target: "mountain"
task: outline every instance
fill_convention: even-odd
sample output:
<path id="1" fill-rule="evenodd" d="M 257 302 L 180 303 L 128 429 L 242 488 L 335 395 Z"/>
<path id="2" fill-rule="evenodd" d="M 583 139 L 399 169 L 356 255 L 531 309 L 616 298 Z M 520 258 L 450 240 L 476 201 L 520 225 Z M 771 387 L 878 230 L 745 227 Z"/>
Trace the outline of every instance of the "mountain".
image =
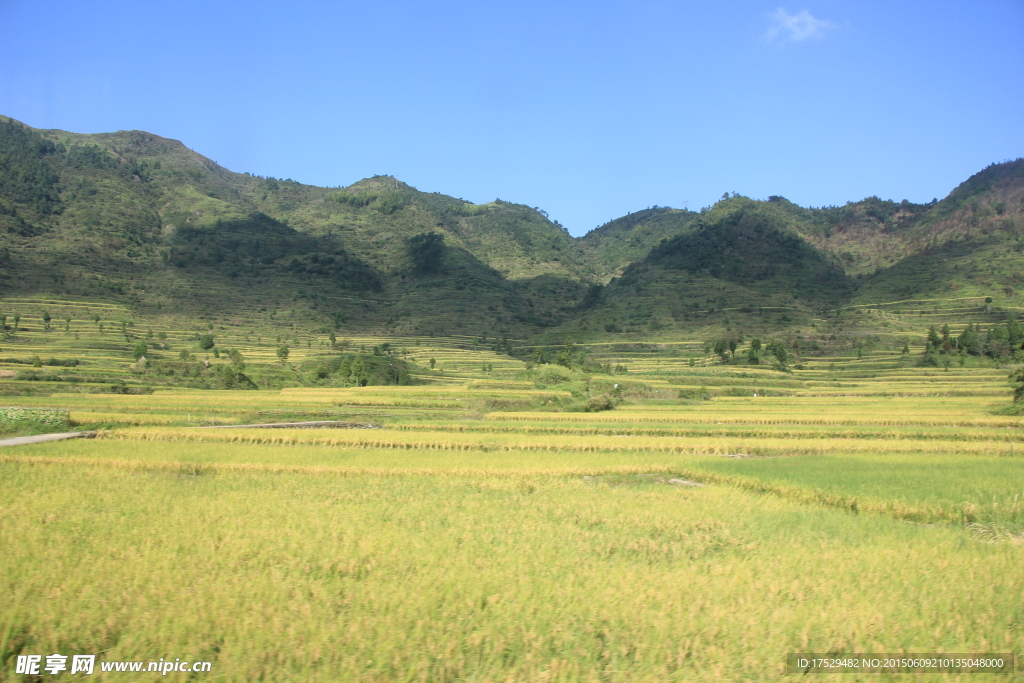
<path id="1" fill-rule="evenodd" d="M 663 240 L 673 237 L 685 229 L 698 215 L 694 212 L 663 207 L 655 207 L 631 213 L 609 222 L 586 234 L 579 242 L 581 249 L 594 265 L 599 280 L 606 283 L 611 277 L 619 276 L 628 265 L 643 258 Z"/>
<path id="2" fill-rule="evenodd" d="M 498 332 L 524 335 L 563 320 L 593 274 L 571 236 L 537 209 L 498 200 L 481 206 L 443 195 L 421 192 L 390 177 L 369 178 L 346 188 L 325 188 L 231 172 L 176 141 L 138 131 L 91 135 L 35 130 L 8 118 L 0 121 L 0 284 L 5 294 L 47 291 L 65 296 L 113 297 L 136 308 L 213 314 L 243 307 L 275 308 L 298 296 L 304 324 L 345 321 L 354 326 L 410 332 Z M 408 240 L 433 233 L 442 239 L 437 266 L 426 270 L 415 266 Z"/>
<path id="3" fill-rule="evenodd" d="M 857 303 L 901 299 L 932 297 L 991 297 L 1001 306 L 1018 307 L 1023 302 L 1019 291 L 1024 285 L 1024 160 L 992 165 L 968 179 L 903 230 L 900 236 L 905 256 L 893 265 L 875 272 L 861 283 L 856 299 Z"/>
<path id="4" fill-rule="evenodd" d="M 675 237 L 664 238 L 644 256 L 623 269 L 621 277 L 615 278 L 602 290 L 592 289 L 586 303 L 587 313 L 565 326 L 582 331 L 628 332 L 633 333 L 702 328 L 733 318 L 779 310 L 787 311 L 787 322 L 846 304 L 855 291 L 855 284 L 836 263 L 797 232 L 787 214 L 772 202 L 760 202 L 736 196 L 721 200 L 715 206 L 677 224 Z"/>
<path id="5" fill-rule="evenodd" d="M 823 338 L 854 334 L 842 318 L 844 310 L 916 300 L 990 299 L 1001 312 L 1017 310 L 1024 285 L 1024 160 L 992 165 L 967 180 L 942 200 L 923 204 L 868 198 L 838 207 L 804 208 L 776 195 L 763 201 L 732 195 L 699 212 L 659 206 L 627 214 L 575 240 L 540 209 L 498 200 L 479 205 L 436 193 L 422 192 L 390 176 L 374 176 L 341 189 L 233 172 L 177 142 L 138 130 L 94 135 L 35 129 L 0 116 L 0 294 L 113 300 L 146 315 L 179 314 L 209 320 L 243 310 L 268 315 L 287 309 L 291 325 L 309 329 L 342 328 L 397 334 L 466 334 L 537 339 L 680 335 L 703 337 L 744 330 L 767 334 L 814 325 Z M 856 335 L 868 332 L 866 319 L 859 319 Z"/>
<path id="6" fill-rule="evenodd" d="M 992 165 L 971 177 L 942 200 L 923 204 L 868 198 L 839 207 L 802 208 L 777 195 L 761 202 L 738 196 L 726 197 L 698 215 L 660 208 L 631 214 L 599 228 L 583 239 L 584 248 L 606 272 L 619 273 L 602 288 L 591 287 L 580 315 L 545 334 L 545 340 L 567 335 L 583 340 L 607 337 L 664 339 L 754 335 L 801 335 L 818 347 L 848 347 L 856 337 L 881 334 L 895 343 L 900 334 L 919 334 L 924 330 L 923 309 L 957 311 L 958 323 L 999 321 L 1024 311 L 1024 160 Z M 856 315 L 866 306 L 889 308 L 884 320 Z M 628 247 L 648 252 L 622 268 Z"/>

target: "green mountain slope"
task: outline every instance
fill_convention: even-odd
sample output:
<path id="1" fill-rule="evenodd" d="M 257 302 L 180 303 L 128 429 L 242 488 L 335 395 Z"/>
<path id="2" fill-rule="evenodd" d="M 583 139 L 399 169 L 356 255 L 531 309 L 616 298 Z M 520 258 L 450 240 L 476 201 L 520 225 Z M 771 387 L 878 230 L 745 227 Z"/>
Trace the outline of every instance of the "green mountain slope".
<path id="1" fill-rule="evenodd" d="M 889 268 L 876 272 L 862 283 L 856 298 L 858 303 L 932 296 L 968 297 L 992 297 L 999 305 L 1020 306 L 1022 301 L 1020 289 L 1024 286 L 1024 159 L 988 167 L 961 184 L 946 198 L 936 204 L 906 231 L 909 255 Z"/>
<path id="2" fill-rule="evenodd" d="M 818 249 L 830 255 L 845 272 L 854 276 L 869 276 L 894 266 L 904 259 L 914 257 L 953 242 L 980 242 L 993 237 L 1013 240 L 1019 232 L 1024 195 L 1024 159 L 992 165 L 971 177 L 955 189 L 943 200 L 926 204 L 915 204 L 907 201 L 897 202 L 871 197 L 839 207 L 810 209 L 799 207 L 780 197 L 770 198 L 791 216 L 793 228 Z M 941 277 L 942 268 L 935 272 Z"/>
<path id="3" fill-rule="evenodd" d="M 677 235 L 659 242 L 602 290 L 592 290 L 579 317 L 552 331 L 552 338 L 567 334 L 586 339 L 602 336 L 667 339 L 682 332 L 704 338 L 746 332 L 764 335 L 813 326 L 822 344 L 843 336 L 850 338 L 878 331 L 887 335 L 922 322 L 849 317 L 840 311 L 849 306 L 891 305 L 896 309 L 918 306 L 960 308 L 963 316 L 987 299 L 972 319 L 995 320 L 1024 311 L 1024 160 L 991 166 L 969 179 L 942 201 L 922 205 L 869 198 L 840 207 L 802 208 L 778 196 L 760 202 L 737 196 L 724 199 L 709 210 L 673 225 Z M 651 219 L 651 212 L 627 223 L 625 218 L 608 225 L 616 244 L 628 243 L 633 225 L 642 226 Z M 671 217 L 665 209 L 653 215 Z"/>
<path id="4" fill-rule="evenodd" d="M 791 227 L 822 253 L 827 254 L 837 266 L 850 275 L 863 275 L 892 265 L 913 251 L 906 238 L 906 230 L 932 206 L 887 200 L 871 197 L 839 207 L 811 208 L 800 207 L 781 197 L 769 197 L 768 202 L 786 216 Z"/>
<path id="5" fill-rule="evenodd" d="M 588 233 L 579 240 L 580 247 L 596 268 L 598 277 L 603 282 L 620 275 L 628 265 L 643 258 L 653 248 L 663 240 L 674 237 L 686 229 L 698 214 L 694 212 L 663 207 L 656 207 L 632 213 L 609 222 Z"/>
<path id="6" fill-rule="evenodd" d="M 781 215 L 760 203 L 741 197 L 736 197 L 719 203 L 705 215 L 695 220 L 691 230 L 655 247 L 638 267 L 646 266 L 685 271 L 691 275 L 710 277 L 754 289 L 768 296 L 790 295 L 833 305 L 847 297 L 852 289 L 843 274 L 789 226 Z M 631 281 L 632 272 L 628 269 L 622 280 Z"/>
<path id="7" fill-rule="evenodd" d="M 1002 312 L 1024 305 L 1024 160 L 993 165 L 972 176 L 943 200 L 923 205 L 869 198 L 839 207 L 803 208 L 777 196 L 762 202 L 732 195 L 700 213 L 661 207 L 628 214 L 576 240 L 538 209 L 499 200 L 478 205 L 437 193 L 422 192 L 389 176 L 370 177 L 345 188 L 326 188 L 230 171 L 176 141 L 139 131 L 92 135 L 31 128 L 0 117 L 0 296 L 50 296 L 117 303 L 147 315 L 176 314 L 209 320 L 256 312 L 298 329 L 350 329 L 392 334 L 461 334 L 497 337 L 663 335 L 709 336 L 737 330 L 773 331 L 817 325 L 832 337 L 853 333 L 839 321 L 842 309 L 909 300 L 987 298 Z M 861 316 L 855 334 L 866 334 L 879 321 Z"/>
<path id="8" fill-rule="evenodd" d="M 580 318 L 563 326 L 564 330 L 640 333 L 667 330 L 701 329 L 773 311 L 785 316 L 784 323 L 802 320 L 824 309 L 833 309 L 846 303 L 855 291 L 852 281 L 834 264 L 793 229 L 784 211 L 768 202 L 759 202 L 742 197 L 731 197 L 691 219 L 682 233 L 660 242 L 644 258 L 628 266 L 621 275 L 599 293 L 594 291 L 586 302 L 590 306 Z"/>
<path id="9" fill-rule="evenodd" d="M 172 140 L 138 131 L 93 135 L 34 130 L 6 118 L 0 122 L 0 280 L 6 294 L 48 291 L 64 296 L 111 297 L 132 306 L 211 313 L 245 307 L 276 308 L 301 299 L 306 324 L 346 321 L 350 325 L 406 331 L 483 331 L 524 335 L 563 320 L 592 274 L 570 235 L 536 209 L 500 201 L 478 206 L 446 196 L 420 192 L 390 177 L 370 178 L 343 189 L 320 188 L 291 181 L 233 173 Z M 408 240 L 431 232 L 443 238 L 442 264 L 424 289 L 409 249 Z M 417 291 L 416 306 L 407 305 L 411 290 Z"/>

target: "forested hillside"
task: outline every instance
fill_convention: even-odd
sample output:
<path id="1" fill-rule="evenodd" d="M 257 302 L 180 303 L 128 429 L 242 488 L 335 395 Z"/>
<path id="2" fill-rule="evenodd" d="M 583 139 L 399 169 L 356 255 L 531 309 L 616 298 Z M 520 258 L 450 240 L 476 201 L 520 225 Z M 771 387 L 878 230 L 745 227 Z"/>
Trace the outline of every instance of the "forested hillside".
<path id="1" fill-rule="evenodd" d="M 110 301 L 150 315 L 181 314 L 209 318 L 242 310 L 288 316 L 291 325 L 312 329 L 350 329 L 386 333 L 507 335 L 523 340 L 539 335 L 648 335 L 674 330 L 709 336 L 738 328 L 783 329 L 833 317 L 846 307 L 918 300 L 981 297 L 1001 310 L 1017 310 L 1024 285 L 1024 163 L 1020 160 L 986 167 L 941 200 L 922 204 L 868 198 L 839 207 L 802 208 L 777 195 L 762 201 L 732 195 L 698 212 L 659 206 L 634 212 L 576 239 L 538 208 L 498 200 L 479 205 L 436 193 L 422 192 L 389 176 L 375 176 L 342 188 L 326 188 L 230 171 L 175 141 L 137 130 L 95 135 L 33 129 L 11 119 L 0 119 L 0 285 L 5 296 L 35 295 Z"/>
<path id="2" fill-rule="evenodd" d="M 413 332 L 502 331 L 521 335 L 563 321 L 592 275 L 571 236 L 537 209 L 498 200 L 480 206 L 447 196 L 420 192 L 390 177 L 369 178 L 346 188 L 320 188 L 291 181 L 233 173 L 172 140 L 137 131 L 90 135 L 34 130 L 8 118 L 0 122 L 0 282 L 8 293 L 48 292 L 55 295 L 112 299 L 147 311 L 226 313 L 238 308 L 294 309 L 299 325 L 338 324 Z M 431 234 L 432 262 L 424 265 L 415 247 Z"/>

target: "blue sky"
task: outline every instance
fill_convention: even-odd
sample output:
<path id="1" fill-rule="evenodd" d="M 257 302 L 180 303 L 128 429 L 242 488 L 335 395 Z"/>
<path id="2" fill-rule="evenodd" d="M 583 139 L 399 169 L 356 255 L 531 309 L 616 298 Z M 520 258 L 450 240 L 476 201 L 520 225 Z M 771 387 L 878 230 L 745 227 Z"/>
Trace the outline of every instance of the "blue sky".
<path id="1" fill-rule="evenodd" d="M 924 2 L 701 2 L 501 1 L 163 2 L 0 0 L 0 112 L 32 126 L 93 133 L 136 128 L 176 139 L 231 169 L 327 186 L 346 185 L 373 174 L 391 174 L 423 191 L 438 191 L 479 203 L 499 198 L 545 209 L 577 236 L 608 220 L 655 204 L 698 209 L 733 191 L 760 199 L 776 193 L 805 206 L 840 204 L 871 195 L 922 202 L 941 197 L 987 164 L 1024 155 L 1024 1 Z"/>

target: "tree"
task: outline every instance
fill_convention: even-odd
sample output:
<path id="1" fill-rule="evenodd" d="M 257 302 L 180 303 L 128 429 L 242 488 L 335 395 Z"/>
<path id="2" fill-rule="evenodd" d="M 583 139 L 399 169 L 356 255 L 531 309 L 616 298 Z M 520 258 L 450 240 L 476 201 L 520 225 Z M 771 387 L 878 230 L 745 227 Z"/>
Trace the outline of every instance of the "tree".
<path id="1" fill-rule="evenodd" d="M 408 250 L 414 264 L 415 271 L 420 274 L 432 274 L 441 270 L 444 252 L 444 236 L 433 232 L 428 233 L 422 233 L 410 238 L 406 242 Z"/>
<path id="2" fill-rule="evenodd" d="M 138 360 L 147 353 L 148 349 L 147 343 L 144 341 L 139 341 L 134 345 L 132 353 L 135 360 Z"/>
<path id="3" fill-rule="evenodd" d="M 19 331 L 20 315 L 21 314 L 15 313 L 14 316 L 14 330 L 15 332 Z"/>
<path id="4" fill-rule="evenodd" d="M 1010 318 L 1007 324 L 1008 340 L 1011 346 L 1018 346 L 1024 339 L 1024 327 L 1014 318 Z"/>
<path id="5" fill-rule="evenodd" d="M 44 327 L 45 331 L 49 331 L 52 318 L 48 310 L 44 310 L 42 314 L 42 319 L 44 323 Z"/>
<path id="6" fill-rule="evenodd" d="M 215 344 L 214 342 L 214 338 L 212 334 L 207 333 L 200 336 L 199 339 L 199 348 L 203 350 L 209 350 L 213 348 Z"/>
<path id="7" fill-rule="evenodd" d="M 1014 384 L 1014 402 L 1024 404 L 1024 368 L 1019 368 L 1016 372 L 1009 377 Z"/>
<path id="8" fill-rule="evenodd" d="M 436 360 L 435 358 L 431 358 L 430 357 L 429 362 L 431 369 L 434 369 L 436 365 Z"/>
<path id="9" fill-rule="evenodd" d="M 901 351 L 902 354 L 908 354 L 910 350 L 909 346 L 909 342 L 905 342 L 905 343 Z"/>
<path id="10" fill-rule="evenodd" d="M 237 374 L 230 365 L 221 365 L 216 369 L 221 385 L 226 389 L 231 389 L 235 387 Z"/>
<path id="11" fill-rule="evenodd" d="M 571 338 L 567 338 L 562 349 L 557 354 L 555 358 L 555 363 L 563 366 L 567 368 L 571 368 L 575 360 L 575 343 Z"/>
<path id="12" fill-rule="evenodd" d="M 366 386 L 368 382 L 368 378 L 363 360 L 358 357 L 350 364 L 349 379 L 356 386 Z"/>
<path id="13" fill-rule="evenodd" d="M 222 388 L 229 389 L 257 389 L 255 383 L 233 365 L 219 365 L 214 372 L 214 377 L 219 381 Z"/>
<path id="14" fill-rule="evenodd" d="M 983 349 L 983 353 L 994 358 L 998 358 L 1009 356 L 1013 350 L 1009 338 L 1009 331 L 1008 326 L 1004 327 L 996 325 L 989 329 L 984 341 Z"/>
<path id="15" fill-rule="evenodd" d="M 927 340 L 929 344 L 936 350 L 938 350 L 942 344 L 942 340 L 937 331 L 934 325 L 929 328 Z"/>
<path id="16" fill-rule="evenodd" d="M 276 355 L 283 364 L 286 361 L 289 355 L 289 350 L 287 346 L 283 345 L 276 350 Z"/>
<path id="17" fill-rule="evenodd" d="M 245 369 L 245 365 L 242 354 L 237 349 L 233 349 L 228 352 L 231 367 L 236 373 L 240 373 Z"/>
<path id="18" fill-rule="evenodd" d="M 766 345 L 766 350 L 773 354 L 780 365 L 784 365 L 787 363 L 789 356 L 784 343 L 772 340 Z"/>
<path id="19" fill-rule="evenodd" d="M 981 337 L 969 323 L 964 331 L 959 337 L 957 341 L 960 348 L 966 351 L 968 354 L 977 356 L 982 354 L 983 347 Z"/>

